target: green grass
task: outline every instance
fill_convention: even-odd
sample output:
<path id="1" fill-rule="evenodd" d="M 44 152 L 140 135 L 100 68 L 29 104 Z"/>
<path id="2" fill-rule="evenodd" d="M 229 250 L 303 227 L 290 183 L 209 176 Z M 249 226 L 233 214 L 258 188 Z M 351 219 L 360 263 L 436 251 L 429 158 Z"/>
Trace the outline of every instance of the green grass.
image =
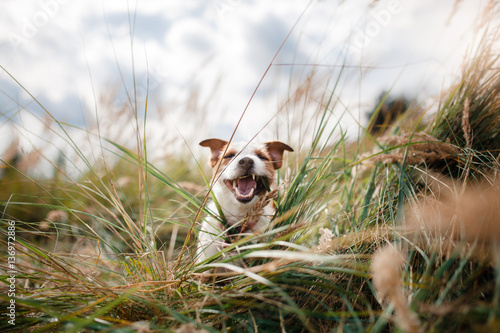
<path id="1" fill-rule="evenodd" d="M 377 249 L 392 244 L 406 259 L 399 276 L 391 276 L 404 294 L 404 304 L 417 318 L 421 331 L 493 331 L 498 329 L 500 316 L 500 281 L 497 236 L 482 238 L 471 232 L 468 214 L 456 210 L 456 216 L 464 229 L 459 234 L 437 228 L 440 222 L 426 221 L 426 225 L 410 214 L 427 198 L 456 209 L 445 197 L 447 184 L 453 193 L 468 192 L 470 184 L 497 183 L 494 178 L 498 165 L 500 99 L 497 94 L 500 81 L 498 58 L 491 54 L 491 44 L 484 43 L 484 50 L 465 67 L 461 80 L 442 97 L 437 114 L 426 124 L 418 111 L 408 112 L 388 129 L 393 139 L 370 135 L 367 131 L 358 141 L 346 138 L 338 120 L 333 116 L 335 91 L 324 92 L 320 104 L 315 98 L 305 99 L 309 106 L 316 106 L 314 129 L 309 145 L 298 149 L 279 174 L 280 183 L 286 180 L 276 200 L 277 211 L 272 228 L 260 235 L 250 236 L 235 243 L 217 257 L 194 265 L 197 222 L 208 213 L 204 208 L 208 191 L 188 190 L 186 183 L 204 185 L 208 171 L 190 156 L 173 157 L 164 170 L 150 163 L 139 130 L 136 150 L 109 141 L 101 145 L 108 155 L 119 158 L 115 164 L 94 165 L 74 146 L 87 168 L 75 179 L 67 175 L 62 167 L 55 163 L 56 177 L 43 180 L 30 178 L 14 160 L 6 160 L 1 192 L 2 217 L 0 247 L 7 250 L 8 222 L 16 221 L 16 327 L 2 320 L 1 331 L 66 332 L 168 332 L 182 327 L 189 332 L 199 330 L 214 332 L 325 331 L 362 332 L 401 331 L 404 324 L 398 318 L 401 306 L 389 298 L 383 301 L 371 278 L 380 273 L 369 268 Z M 1 280 L 8 291 L 7 255 L 2 249 Z M 5 310 L 11 298 L 3 291 L 0 297 L 0 308 Z M 50 211 L 64 212 L 55 221 L 46 220 Z M 69 142 L 73 142 L 67 130 L 59 134 Z M 210 274 L 208 269 L 222 269 L 226 273 Z M 500 211 L 496 206 L 489 207 L 498 218 Z M 489 194 L 492 185 L 482 185 Z"/>

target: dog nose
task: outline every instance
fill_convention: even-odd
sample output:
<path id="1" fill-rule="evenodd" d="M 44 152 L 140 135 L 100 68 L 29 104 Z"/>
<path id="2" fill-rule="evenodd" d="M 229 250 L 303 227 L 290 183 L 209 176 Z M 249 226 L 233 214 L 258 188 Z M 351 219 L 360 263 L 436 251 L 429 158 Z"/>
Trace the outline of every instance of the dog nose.
<path id="1" fill-rule="evenodd" d="M 249 169 L 253 166 L 254 162 L 255 161 L 251 158 L 247 157 L 243 158 L 237 163 L 241 166 L 241 167 L 248 170 Z"/>

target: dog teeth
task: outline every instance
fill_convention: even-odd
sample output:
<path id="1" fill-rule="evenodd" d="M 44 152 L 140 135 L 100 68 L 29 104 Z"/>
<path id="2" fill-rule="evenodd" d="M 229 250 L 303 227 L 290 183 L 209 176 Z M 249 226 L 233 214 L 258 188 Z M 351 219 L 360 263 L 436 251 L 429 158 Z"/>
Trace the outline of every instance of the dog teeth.
<path id="1" fill-rule="evenodd" d="M 235 191 L 238 196 L 244 198 L 252 198 L 254 194 L 254 189 L 253 187 L 247 195 L 245 195 L 241 194 L 238 189 L 239 188 L 235 188 Z"/>
<path id="2" fill-rule="evenodd" d="M 230 185 L 237 196 L 243 198 L 252 198 L 258 186 L 258 182 L 260 179 L 260 177 L 254 174 L 250 175 L 248 175 L 231 180 L 228 181 L 228 185 Z M 248 178 L 251 177 L 254 182 L 254 183 L 248 194 L 242 194 L 239 189 L 238 186 L 238 181 L 241 179 Z"/>

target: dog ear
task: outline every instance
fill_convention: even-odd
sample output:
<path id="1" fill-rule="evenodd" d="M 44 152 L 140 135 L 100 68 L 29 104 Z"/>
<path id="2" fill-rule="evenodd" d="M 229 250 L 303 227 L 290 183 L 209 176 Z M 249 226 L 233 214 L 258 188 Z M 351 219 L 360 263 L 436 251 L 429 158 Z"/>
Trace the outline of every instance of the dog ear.
<path id="1" fill-rule="evenodd" d="M 216 165 L 219 159 L 221 152 L 225 147 L 228 143 L 229 142 L 219 139 L 211 138 L 213 139 L 208 139 L 201 142 L 199 144 L 204 147 L 209 147 L 211 150 L 211 155 L 210 162 L 209 162 L 212 168 Z"/>
<path id="2" fill-rule="evenodd" d="M 279 141 L 273 141 L 265 143 L 266 148 L 272 159 L 273 166 L 275 170 L 281 168 L 282 166 L 283 155 L 285 150 L 288 151 L 293 152 L 293 149 L 289 146 Z"/>

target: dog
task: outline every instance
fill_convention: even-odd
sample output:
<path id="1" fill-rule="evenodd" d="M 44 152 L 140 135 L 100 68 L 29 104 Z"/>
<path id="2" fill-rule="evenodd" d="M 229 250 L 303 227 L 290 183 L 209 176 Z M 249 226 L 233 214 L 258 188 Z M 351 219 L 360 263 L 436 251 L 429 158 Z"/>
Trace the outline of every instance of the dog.
<path id="1" fill-rule="evenodd" d="M 260 144 L 254 143 L 229 143 L 223 140 L 212 138 L 200 142 L 200 146 L 210 148 L 211 152 L 209 163 L 213 170 L 213 193 L 220 208 L 220 212 L 215 201 L 210 202 L 207 208 L 212 212 L 219 212 L 224 223 L 230 230 L 240 232 L 240 235 L 262 232 L 267 228 L 275 212 L 274 203 L 270 202 L 259 210 L 262 213 L 250 219 L 246 218 L 252 211 L 254 205 L 261 203 L 265 196 L 276 187 L 276 171 L 282 167 L 284 151 L 294 152 L 292 148 L 286 144 L 279 141 L 272 141 Z M 227 230 L 217 217 L 210 216 L 202 221 L 198 236 L 197 262 L 201 262 L 219 252 L 229 244 L 223 240 Z"/>

